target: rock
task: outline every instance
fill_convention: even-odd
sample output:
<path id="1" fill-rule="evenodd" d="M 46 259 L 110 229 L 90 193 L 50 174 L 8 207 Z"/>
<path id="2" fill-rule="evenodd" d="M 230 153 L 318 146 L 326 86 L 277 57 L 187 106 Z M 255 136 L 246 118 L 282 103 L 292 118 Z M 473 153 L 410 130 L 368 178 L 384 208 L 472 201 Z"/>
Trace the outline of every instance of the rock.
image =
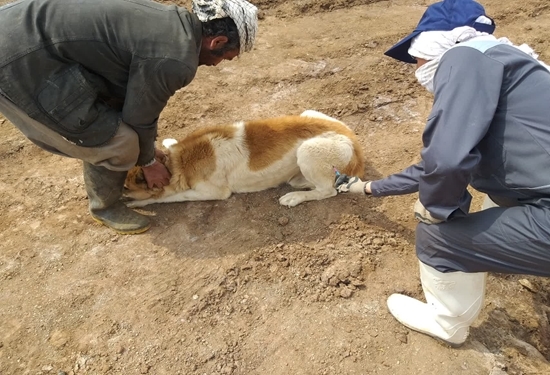
<path id="1" fill-rule="evenodd" d="M 334 277 L 335 273 L 334 269 L 332 268 L 327 268 L 321 275 L 321 281 L 326 284 L 329 284 L 330 279 Z"/>
<path id="2" fill-rule="evenodd" d="M 522 354 L 528 357 L 535 358 L 539 360 L 544 361 L 546 362 L 546 358 L 544 357 L 542 353 L 541 353 L 532 345 L 522 340 L 518 339 L 514 337 L 510 337 L 510 343 Z"/>
<path id="3" fill-rule="evenodd" d="M 350 289 L 346 287 L 342 288 L 341 288 L 340 292 L 340 296 L 344 298 L 349 298 L 353 295 L 353 291 Z"/>
<path id="4" fill-rule="evenodd" d="M 146 364 L 142 364 L 140 367 L 140 372 L 141 374 L 145 374 L 149 373 L 149 371 L 151 367 L 150 365 Z"/>
<path id="5" fill-rule="evenodd" d="M 50 344 L 56 348 L 58 349 L 62 347 L 68 342 L 68 338 L 66 332 L 65 332 L 57 330 L 52 333 L 52 334 L 49 339 Z"/>
<path id="6" fill-rule="evenodd" d="M 401 343 L 406 344 L 407 344 L 408 340 L 408 338 L 407 334 L 403 333 L 398 333 L 397 332 L 396 337 Z"/>
<path id="7" fill-rule="evenodd" d="M 365 44 L 364 46 L 367 48 L 375 48 L 379 45 L 378 44 L 376 41 L 372 41 L 370 42 Z"/>
<path id="8" fill-rule="evenodd" d="M 535 286 L 527 279 L 520 279 L 519 282 L 522 286 L 531 292 L 535 293 L 537 290 Z"/>
<path id="9" fill-rule="evenodd" d="M 284 226 L 285 226 L 289 223 L 289 219 L 286 217 L 280 217 L 278 220 L 279 225 Z"/>

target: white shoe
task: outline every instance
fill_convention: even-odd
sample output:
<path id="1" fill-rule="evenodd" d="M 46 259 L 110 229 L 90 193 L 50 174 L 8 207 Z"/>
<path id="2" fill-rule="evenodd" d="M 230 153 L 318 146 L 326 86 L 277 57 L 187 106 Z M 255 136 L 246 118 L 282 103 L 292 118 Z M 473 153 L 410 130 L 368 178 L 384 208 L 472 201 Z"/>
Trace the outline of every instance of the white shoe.
<path id="1" fill-rule="evenodd" d="M 484 298 L 486 278 L 486 273 L 468 273 L 460 272 L 442 273 L 424 264 L 419 261 L 421 281 L 427 304 L 407 296 L 396 294 L 391 295 L 387 301 L 388 308 L 393 316 L 401 323 L 411 329 L 439 339 L 452 346 L 459 346 L 465 342 L 468 336 L 470 325 L 475 321 L 481 310 Z"/>

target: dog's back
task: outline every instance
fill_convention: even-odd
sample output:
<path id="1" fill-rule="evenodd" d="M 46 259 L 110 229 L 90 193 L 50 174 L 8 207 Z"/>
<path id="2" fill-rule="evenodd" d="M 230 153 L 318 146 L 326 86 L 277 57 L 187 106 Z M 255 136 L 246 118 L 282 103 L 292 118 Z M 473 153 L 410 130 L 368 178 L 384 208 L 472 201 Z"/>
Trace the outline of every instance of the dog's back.
<path id="1" fill-rule="evenodd" d="M 173 175 L 170 184 L 154 201 L 167 202 L 190 200 L 225 199 L 233 193 L 261 191 L 287 182 L 295 188 L 309 188 L 314 190 L 288 193 L 279 200 L 282 205 L 293 206 L 306 200 L 321 199 L 337 194 L 334 188 L 334 168 L 351 176 L 361 176 L 364 168 L 364 161 L 360 146 L 354 133 L 343 123 L 318 112 L 309 111 L 300 116 L 288 116 L 269 119 L 235 123 L 231 125 L 210 127 L 198 130 L 179 141 L 169 140 L 162 143 L 168 146 L 168 167 Z M 150 198 L 145 204 L 153 203 Z M 133 206 L 142 205 L 137 202 Z"/>

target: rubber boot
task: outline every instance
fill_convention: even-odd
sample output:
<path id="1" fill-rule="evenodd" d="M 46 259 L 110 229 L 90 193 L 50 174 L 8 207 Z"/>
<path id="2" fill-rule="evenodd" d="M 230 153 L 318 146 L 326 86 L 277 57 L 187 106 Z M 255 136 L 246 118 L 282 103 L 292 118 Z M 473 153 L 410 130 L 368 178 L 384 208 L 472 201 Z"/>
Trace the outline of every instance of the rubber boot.
<path id="1" fill-rule="evenodd" d="M 472 273 L 456 272 L 442 273 L 420 262 L 421 281 L 427 304 L 404 295 L 394 294 L 388 298 L 387 305 L 392 315 L 401 323 L 411 329 L 439 339 L 449 345 L 454 347 L 462 345 L 468 337 L 470 325 L 474 322 L 481 310 L 484 299 L 486 279 L 487 273 Z"/>
<path id="2" fill-rule="evenodd" d="M 122 234 L 136 234 L 144 232 L 150 228 L 150 220 L 145 216 L 140 214 L 125 206 L 120 200 L 127 173 L 126 171 L 112 171 L 106 168 L 84 162 L 83 166 L 85 187 L 89 198 L 89 210 L 91 215 L 94 220 Z"/>

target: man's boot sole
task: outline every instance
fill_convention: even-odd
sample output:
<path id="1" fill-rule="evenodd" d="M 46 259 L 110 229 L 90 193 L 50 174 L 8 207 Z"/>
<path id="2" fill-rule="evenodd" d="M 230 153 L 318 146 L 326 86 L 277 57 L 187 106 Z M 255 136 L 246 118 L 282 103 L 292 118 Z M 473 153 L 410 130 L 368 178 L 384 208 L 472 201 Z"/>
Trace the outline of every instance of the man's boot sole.
<path id="1" fill-rule="evenodd" d="M 403 322 L 398 319 L 390 313 L 395 320 L 412 331 L 428 336 L 434 339 L 440 343 L 455 349 L 460 347 L 464 345 L 466 341 L 466 339 L 464 342 L 460 343 L 453 343 L 445 340 L 440 337 L 435 335 L 431 333 L 422 331 L 415 328 L 410 325 Z"/>
<path id="2" fill-rule="evenodd" d="M 111 229 L 120 234 L 127 235 L 140 234 L 146 232 L 151 226 L 151 224 L 145 227 L 134 230 L 128 231 L 122 231 L 115 228 L 111 226 L 99 219 L 93 216 L 91 216 L 93 220 L 102 225 L 106 226 Z"/>

